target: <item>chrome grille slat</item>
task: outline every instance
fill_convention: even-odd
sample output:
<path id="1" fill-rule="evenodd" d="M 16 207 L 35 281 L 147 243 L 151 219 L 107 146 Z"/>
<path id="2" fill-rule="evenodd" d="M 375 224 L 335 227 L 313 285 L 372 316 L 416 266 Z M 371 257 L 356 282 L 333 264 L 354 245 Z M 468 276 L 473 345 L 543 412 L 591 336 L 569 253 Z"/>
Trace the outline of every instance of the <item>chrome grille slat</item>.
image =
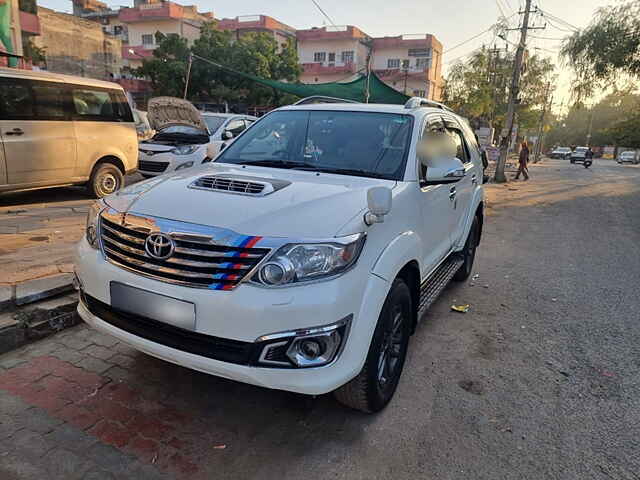
<path id="1" fill-rule="evenodd" d="M 103 253 L 108 261 L 122 268 L 165 282 L 199 288 L 232 289 L 244 279 L 270 250 L 263 248 L 246 248 L 237 246 L 217 245 L 207 235 L 197 234 L 187 226 L 186 231 L 171 231 L 167 234 L 176 242 L 173 255 L 166 259 L 156 258 L 149 255 L 145 248 L 146 236 L 153 232 L 153 218 L 149 219 L 142 217 L 122 218 L 116 215 L 104 213 L 101 218 L 100 227 Z"/>

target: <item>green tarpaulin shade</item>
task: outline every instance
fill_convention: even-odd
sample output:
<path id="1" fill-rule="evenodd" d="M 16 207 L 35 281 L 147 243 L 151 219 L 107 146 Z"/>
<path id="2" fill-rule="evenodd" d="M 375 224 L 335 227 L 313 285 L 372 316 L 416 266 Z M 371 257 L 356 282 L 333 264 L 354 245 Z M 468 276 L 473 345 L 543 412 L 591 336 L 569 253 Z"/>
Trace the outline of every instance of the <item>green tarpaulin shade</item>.
<path id="1" fill-rule="evenodd" d="M 204 61 L 224 70 L 272 88 L 301 97 L 320 96 L 326 96 L 361 102 L 366 102 L 367 75 L 359 74 L 354 80 L 343 82 L 319 83 L 315 84 L 289 83 L 272 80 L 241 72 L 219 64 L 205 58 L 193 55 L 193 57 Z M 369 103 L 405 104 L 409 97 L 387 85 L 372 72 L 369 77 Z"/>

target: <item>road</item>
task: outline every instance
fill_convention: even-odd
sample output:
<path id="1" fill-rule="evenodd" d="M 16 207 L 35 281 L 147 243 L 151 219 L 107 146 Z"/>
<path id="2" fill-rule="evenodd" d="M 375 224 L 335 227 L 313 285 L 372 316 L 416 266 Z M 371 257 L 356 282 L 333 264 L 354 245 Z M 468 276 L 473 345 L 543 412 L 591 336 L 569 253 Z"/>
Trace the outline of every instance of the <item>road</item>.
<path id="1" fill-rule="evenodd" d="M 5 405 L 4 430 L 0 424 L 0 478 L 37 479 L 48 469 L 50 478 L 156 478 L 160 471 L 169 478 L 262 479 L 576 479 L 640 479 L 640 303 L 640 168 L 598 160 L 590 170 L 557 159 L 531 166 L 532 180 L 494 186 L 475 272 L 476 280 L 449 288 L 426 315 L 412 339 L 403 377 L 394 401 L 380 415 L 368 416 L 343 409 L 327 395 L 309 403 L 297 396 L 222 380 L 174 366 L 138 353 L 80 326 L 0 358 L 0 405 Z M 468 314 L 449 311 L 452 304 L 471 304 Z"/>

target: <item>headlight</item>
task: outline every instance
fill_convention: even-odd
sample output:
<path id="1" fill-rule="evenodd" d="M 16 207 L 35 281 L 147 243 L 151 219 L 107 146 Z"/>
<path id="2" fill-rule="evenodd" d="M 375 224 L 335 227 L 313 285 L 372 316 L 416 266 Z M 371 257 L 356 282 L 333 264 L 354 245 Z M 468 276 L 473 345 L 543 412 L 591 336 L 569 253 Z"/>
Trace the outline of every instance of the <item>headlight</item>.
<path id="1" fill-rule="evenodd" d="M 277 250 L 260 268 L 254 280 L 266 286 L 276 286 L 309 281 L 341 274 L 351 267 L 358 259 L 366 238 L 364 234 L 358 234 L 342 239 L 336 239 L 336 242 L 287 244 Z"/>
<path id="2" fill-rule="evenodd" d="M 175 147 L 171 152 L 177 155 L 188 155 L 194 153 L 199 147 L 199 145 L 180 145 L 182 146 Z"/>
<path id="3" fill-rule="evenodd" d="M 92 204 L 89 209 L 86 221 L 85 236 L 88 243 L 93 249 L 99 249 L 98 226 L 99 218 L 100 214 L 105 207 L 103 203 L 98 201 Z"/>
<path id="4" fill-rule="evenodd" d="M 193 161 L 189 161 L 181 164 L 175 169 L 177 171 L 183 169 L 192 167 L 194 163 Z"/>

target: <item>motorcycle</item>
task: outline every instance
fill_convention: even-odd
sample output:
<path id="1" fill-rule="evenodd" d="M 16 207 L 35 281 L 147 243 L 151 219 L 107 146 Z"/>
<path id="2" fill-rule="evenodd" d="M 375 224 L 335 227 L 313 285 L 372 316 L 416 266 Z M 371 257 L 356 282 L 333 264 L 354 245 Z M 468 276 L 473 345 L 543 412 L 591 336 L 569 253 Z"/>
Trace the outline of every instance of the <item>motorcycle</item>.
<path id="1" fill-rule="evenodd" d="M 592 164 L 592 160 L 588 159 L 585 159 L 583 163 L 583 164 L 585 168 L 589 168 Z"/>

